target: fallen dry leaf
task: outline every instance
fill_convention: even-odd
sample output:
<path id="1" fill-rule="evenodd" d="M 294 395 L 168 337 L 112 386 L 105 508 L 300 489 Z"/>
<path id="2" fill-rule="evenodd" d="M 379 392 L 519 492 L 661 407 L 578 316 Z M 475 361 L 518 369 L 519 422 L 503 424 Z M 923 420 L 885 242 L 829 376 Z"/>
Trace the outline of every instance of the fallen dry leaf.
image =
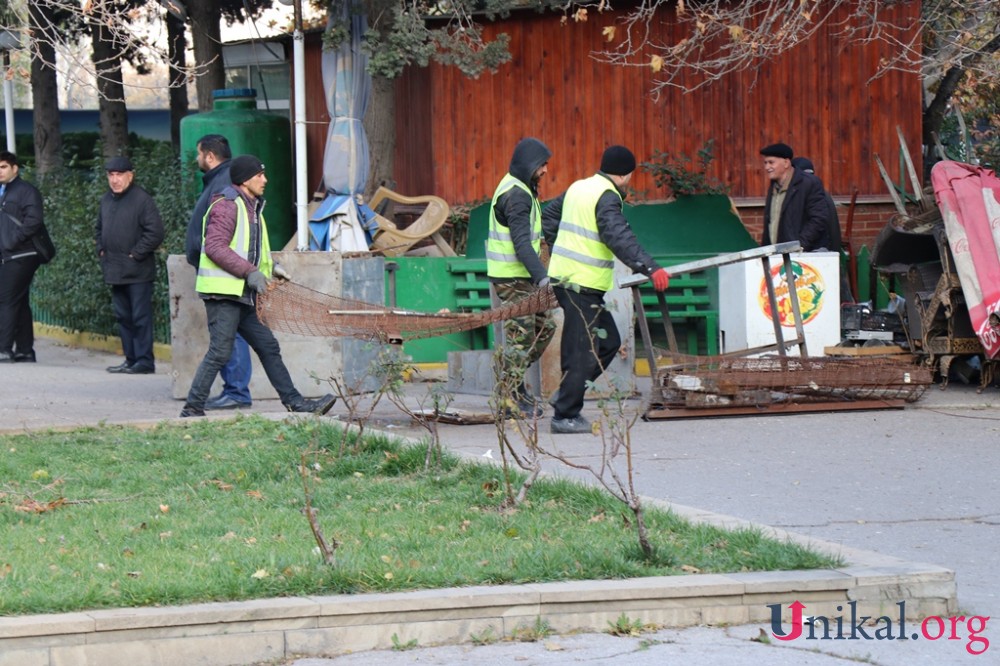
<path id="1" fill-rule="evenodd" d="M 695 574 L 702 572 L 699 568 L 689 565 L 683 565 L 680 568 L 683 572 Z"/>
<path id="2" fill-rule="evenodd" d="M 258 569 L 251 577 L 255 579 L 263 579 L 269 577 L 270 575 L 266 569 Z"/>
<path id="3" fill-rule="evenodd" d="M 165 514 L 169 512 L 170 508 L 170 506 L 165 504 L 160 504 L 159 507 L 160 512 Z"/>
<path id="4" fill-rule="evenodd" d="M 261 500 L 263 499 L 263 495 L 261 491 L 257 490 L 251 490 L 246 492 L 245 495 L 254 499 Z"/>
<path id="5" fill-rule="evenodd" d="M 14 507 L 14 510 L 18 512 L 37 513 L 44 513 L 64 506 L 66 502 L 65 498 L 61 498 L 48 502 L 40 502 L 29 498 Z"/>

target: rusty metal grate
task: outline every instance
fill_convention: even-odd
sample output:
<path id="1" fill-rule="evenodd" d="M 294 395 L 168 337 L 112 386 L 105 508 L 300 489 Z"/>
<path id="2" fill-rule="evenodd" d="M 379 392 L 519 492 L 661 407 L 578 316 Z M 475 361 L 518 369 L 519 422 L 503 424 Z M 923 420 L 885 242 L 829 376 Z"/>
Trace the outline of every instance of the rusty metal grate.
<path id="1" fill-rule="evenodd" d="M 326 337 L 352 337 L 383 342 L 392 342 L 437 336 L 474 329 L 499 321 L 528 315 L 556 308 L 557 304 L 551 287 L 542 288 L 520 299 L 491 310 L 475 313 L 460 313 L 448 312 L 428 313 L 408 310 L 328 295 L 291 282 L 275 280 L 268 286 L 268 290 L 257 298 L 257 310 L 260 321 L 273 330 L 305 336 Z"/>
<path id="2" fill-rule="evenodd" d="M 667 407 L 722 407 L 763 406 L 794 403 L 841 402 L 876 400 L 900 400 L 912 402 L 918 399 L 932 382 L 932 372 L 928 367 L 915 365 L 911 362 L 887 357 L 871 358 L 799 357 L 769 355 L 755 358 L 699 357 L 673 355 L 671 366 L 657 368 L 652 404 Z"/>

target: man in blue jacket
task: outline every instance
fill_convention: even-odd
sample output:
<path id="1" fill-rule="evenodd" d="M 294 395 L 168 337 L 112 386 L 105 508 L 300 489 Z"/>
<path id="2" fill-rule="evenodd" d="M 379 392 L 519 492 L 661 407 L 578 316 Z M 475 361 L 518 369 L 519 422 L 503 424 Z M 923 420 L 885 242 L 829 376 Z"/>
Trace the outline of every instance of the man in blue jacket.
<path id="1" fill-rule="evenodd" d="M 203 189 L 190 218 L 186 235 L 186 256 L 189 264 L 198 269 L 201 253 L 201 244 L 204 218 L 213 199 L 226 188 L 231 186 L 230 173 L 231 148 L 227 139 L 219 134 L 207 134 L 197 141 L 197 164 L 202 173 Z M 244 338 L 237 333 L 231 358 L 219 373 L 224 383 L 222 393 L 208 400 L 204 408 L 210 410 L 252 407 L 252 400 L 249 388 L 252 375 L 252 368 L 249 347 Z"/>

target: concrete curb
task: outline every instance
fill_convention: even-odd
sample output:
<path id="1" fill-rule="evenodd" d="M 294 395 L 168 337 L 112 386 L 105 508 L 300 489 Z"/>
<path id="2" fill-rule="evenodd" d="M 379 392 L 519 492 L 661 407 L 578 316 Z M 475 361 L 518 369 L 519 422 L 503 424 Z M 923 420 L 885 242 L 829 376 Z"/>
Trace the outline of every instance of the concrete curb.
<path id="1" fill-rule="evenodd" d="M 781 572 L 758 572 L 441 589 L 393 593 L 283 598 L 159 608 L 125 608 L 50 615 L 0 618 L 0 666 L 63 666 L 69 664 L 99 664 L 106 666 L 197 663 L 206 666 L 224 666 L 303 656 L 328 656 L 391 647 L 414 640 L 421 646 L 470 642 L 475 636 L 510 637 L 542 618 L 556 632 L 602 632 L 623 613 L 633 620 L 669 627 L 763 623 L 771 620 L 767 604 L 805 602 L 811 615 L 844 616 L 847 603 L 856 602 L 857 614 L 897 618 L 897 602 L 906 600 L 908 617 L 949 616 L 958 611 L 954 571 L 853 549 L 750 523 L 736 518 L 648 499 L 690 520 L 725 527 L 755 527 L 774 537 L 802 543 L 849 560 L 849 565 L 835 569 Z"/>

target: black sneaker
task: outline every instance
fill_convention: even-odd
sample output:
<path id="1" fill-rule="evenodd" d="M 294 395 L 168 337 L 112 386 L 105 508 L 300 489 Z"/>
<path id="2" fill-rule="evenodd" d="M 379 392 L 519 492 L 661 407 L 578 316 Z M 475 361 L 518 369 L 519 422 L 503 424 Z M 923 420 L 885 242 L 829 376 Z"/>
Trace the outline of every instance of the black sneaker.
<path id="1" fill-rule="evenodd" d="M 298 401 L 294 403 L 286 404 L 286 409 L 291 412 L 302 413 L 312 413 L 318 415 L 323 415 L 327 413 L 335 403 L 337 398 L 331 394 L 327 394 L 318 399 L 308 399 L 302 398 Z"/>
<path id="2" fill-rule="evenodd" d="M 552 418 L 550 426 L 550 432 L 557 434 L 593 434 L 591 423 L 581 416 L 571 418 Z"/>
<path id="3" fill-rule="evenodd" d="M 185 404 L 180 414 L 180 418 L 197 417 L 201 417 L 205 416 L 205 410 L 201 408 L 195 407 L 188 404 Z"/>
<path id="4" fill-rule="evenodd" d="M 25 362 L 36 363 L 36 356 L 34 350 L 31 350 L 27 352 L 15 352 L 13 355 L 13 362 Z"/>

